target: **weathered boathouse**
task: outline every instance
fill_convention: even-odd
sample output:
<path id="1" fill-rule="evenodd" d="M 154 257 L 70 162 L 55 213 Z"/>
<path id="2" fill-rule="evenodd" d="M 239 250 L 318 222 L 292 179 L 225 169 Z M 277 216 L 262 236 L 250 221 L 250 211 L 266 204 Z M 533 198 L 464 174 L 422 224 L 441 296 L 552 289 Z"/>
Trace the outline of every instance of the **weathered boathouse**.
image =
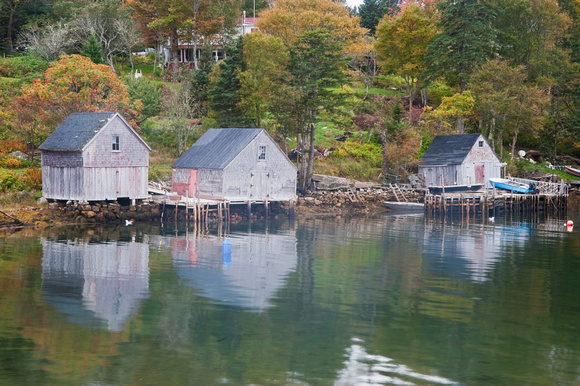
<path id="1" fill-rule="evenodd" d="M 230 202 L 248 202 L 289 201 L 294 200 L 296 193 L 297 168 L 273 140 L 265 130 L 257 128 L 225 128 L 223 129 L 210 129 L 183 154 L 172 166 L 172 190 L 183 197 L 217 200 L 226 200 Z"/>
<path id="2" fill-rule="evenodd" d="M 61 200 L 97 201 L 127 199 L 143 199 L 148 197 L 148 172 L 150 148 L 120 114 L 113 112 L 103 112 L 99 113 L 72 113 L 46 140 L 39 148 L 42 153 L 43 196 L 48 199 Z"/>
<path id="3" fill-rule="evenodd" d="M 501 170 L 506 164 L 502 163 L 488 143 L 481 134 L 461 134 L 457 135 L 439 136 L 435 137 L 419 163 L 418 172 L 424 179 L 426 187 L 468 186 L 475 185 L 482 185 L 482 187 L 490 187 L 489 178 L 501 177 Z"/>

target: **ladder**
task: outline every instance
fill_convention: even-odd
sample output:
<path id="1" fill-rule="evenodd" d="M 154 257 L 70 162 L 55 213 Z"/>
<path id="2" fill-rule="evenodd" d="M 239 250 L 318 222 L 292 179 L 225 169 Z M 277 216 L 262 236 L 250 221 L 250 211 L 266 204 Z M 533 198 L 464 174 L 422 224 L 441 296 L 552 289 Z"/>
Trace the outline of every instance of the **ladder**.
<path id="1" fill-rule="evenodd" d="M 389 183 L 389 186 L 393 192 L 394 195 L 397 201 L 399 202 L 402 200 L 399 198 L 399 194 L 401 196 L 404 202 L 406 202 L 408 201 L 403 192 L 400 188 L 395 182 L 395 184 Z"/>

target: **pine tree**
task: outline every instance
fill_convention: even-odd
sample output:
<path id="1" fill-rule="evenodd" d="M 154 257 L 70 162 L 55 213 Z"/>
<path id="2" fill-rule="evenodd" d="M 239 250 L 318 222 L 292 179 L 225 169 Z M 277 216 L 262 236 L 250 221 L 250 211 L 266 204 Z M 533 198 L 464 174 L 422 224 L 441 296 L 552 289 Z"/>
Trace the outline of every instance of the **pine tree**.
<path id="1" fill-rule="evenodd" d="M 361 26 L 370 30 L 370 34 L 374 35 L 378 24 L 385 14 L 391 15 L 391 16 L 398 12 L 400 0 L 364 0 L 363 4 L 359 8 L 359 15 L 361 19 Z"/>
<path id="2" fill-rule="evenodd" d="M 80 52 L 80 55 L 90 58 L 95 64 L 103 64 L 103 56 L 104 54 L 102 46 L 96 37 L 94 33 L 92 33 L 89 38 L 88 42 L 83 45 Z"/>
<path id="3" fill-rule="evenodd" d="M 427 62 L 430 68 L 423 74 L 430 79 L 439 76 L 445 76 L 451 84 L 458 84 L 462 94 L 466 89 L 470 72 L 491 57 L 497 49 L 496 38 L 496 32 L 492 27 L 492 22 L 495 16 L 494 9 L 481 0 L 444 0 L 437 7 L 442 16 L 438 22 L 441 33 L 437 34 L 428 47 Z"/>

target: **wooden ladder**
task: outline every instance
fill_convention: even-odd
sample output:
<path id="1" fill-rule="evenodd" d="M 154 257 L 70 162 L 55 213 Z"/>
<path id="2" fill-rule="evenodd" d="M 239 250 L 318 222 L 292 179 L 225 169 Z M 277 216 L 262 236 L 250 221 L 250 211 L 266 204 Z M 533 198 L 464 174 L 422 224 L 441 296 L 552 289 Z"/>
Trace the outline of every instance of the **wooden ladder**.
<path id="1" fill-rule="evenodd" d="M 400 202 L 399 195 L 402 197 L 404 202 L 406 202 L 408 201 L 403 192 L 400 188 L 395 182 L 395 184 L 389 183 L 389 186 L 392 190 L 395 197 L 398 202 Z"/>

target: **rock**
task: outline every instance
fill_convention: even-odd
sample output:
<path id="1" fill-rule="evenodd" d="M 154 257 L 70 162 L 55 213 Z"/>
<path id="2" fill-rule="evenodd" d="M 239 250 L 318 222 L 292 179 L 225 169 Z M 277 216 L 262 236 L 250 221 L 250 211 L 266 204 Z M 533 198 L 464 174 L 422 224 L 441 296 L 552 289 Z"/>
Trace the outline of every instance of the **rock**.
<path id="1" fill-rule="evenodd" d="M 96 216 L 96 213 L 94 211 L 90 210 L 85 212 L 84 213 L 87 218 L 92 218 Z"/>
<path id="2" fill-rule="evenodd" d="M 46 198 L 42 197 L 41 197 L 37 200 L 37 204 L 42 205 L 47 204 L 48 202 Z"/>
<path id="3" fill-rule="evenodd" d="M 20 151 L 15 151 L 11 153 L 9 153 L 10 158 L 11 157 L 16 158 L 23 160 L 27 159 L 28 158 L 26 154 Z"/>

